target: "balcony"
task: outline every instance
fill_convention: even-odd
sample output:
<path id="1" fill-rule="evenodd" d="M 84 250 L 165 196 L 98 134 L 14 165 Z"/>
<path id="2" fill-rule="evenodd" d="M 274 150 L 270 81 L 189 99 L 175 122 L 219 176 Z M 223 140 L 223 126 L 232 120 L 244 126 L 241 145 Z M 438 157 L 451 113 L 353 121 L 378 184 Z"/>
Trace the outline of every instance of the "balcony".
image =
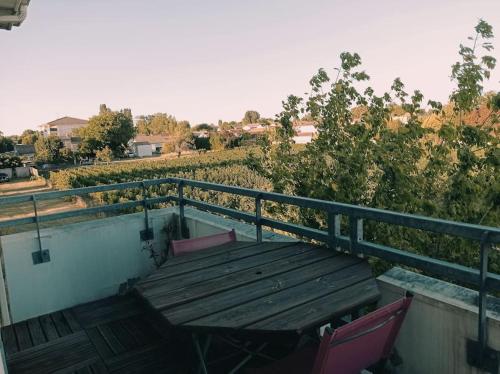
<path id="1" fill-rule="evenodd" d="M 500 348 L 500 300 L 494 296 L 500 289 L 500 275 L 488 272 L 488 254 L 500 240 L 500 229 L 403 214 L 399 213 L 176 178 L 161 179 L 0 198 L 0 205 L 33 202 L 35 212 L 38 201 L 91 193 L 136 188 L 143 189 L 146 199 L 44 215 L 1 221 L 0 228 L 25 228 L 22 232 L 4 234 L 0 239 L 3 272 L 0 277 L 0 303 L 4 357 L 9 372 L 49 372 L 57 370 L 96 372 L 189 372 L 193 365 L 193 347 L 184 332 L 173 329 L 136 294 L 134 287 L 138 282 L 156 272 L 158 263 L 166 259 L 167 243 L 171 237 L 199 237 L 235 228 L 239 242 L 295 242 L 299 240 L 325 244 L 331 250 L 366 258 L 381 258 L 396 266 L 376 278 L 380 296 L 379 305 L 388 304 L 409 289 L 416 298 L 395 344 L 400 361 L 397 370 L 402 373 L 458 373 L 495 372 Z M 364 240 L 363 220 L 368 220 L 470 239 L 481 244 L 481 268 L 474 269 Z M 272 219 L 261 214 L 264 200 L 325 211 L 328 217 L 328 228 L 324 231 Z M 255 213 L 239 211 L 187 198 L 184 193 L 188 187 L 249 197 L 255 201 Z M 177 187 L 177 194 L 148 198 L 148 188 L 162 185 Z M 48 223 L 73 217 L 87 217 L 84 221 L 44 227 Z M 226 364 L 213 364 L 211 372 L 228 372 Z M 347 220 L 347 227 L 341 227 L 341 219 Z M 476 368 L 481 357 L 483 370 Z M 271 350 L 279 351 L 280 341 Z M 142 212 L 129 213 L 141 206 Z M 61 351 L 74 353 L 61 356 Z"/>

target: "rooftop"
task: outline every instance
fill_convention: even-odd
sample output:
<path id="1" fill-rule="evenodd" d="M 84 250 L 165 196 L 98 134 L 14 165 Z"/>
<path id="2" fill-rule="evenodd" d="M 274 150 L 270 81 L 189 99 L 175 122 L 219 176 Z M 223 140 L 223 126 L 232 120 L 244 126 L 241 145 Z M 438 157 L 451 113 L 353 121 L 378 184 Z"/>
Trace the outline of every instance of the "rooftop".
<path id="1" fill-rule="evenodd" d="M 47 123 L 45 124 L 40 125 L 41 127 L 50 126 L 63 126 L 79 124 L 84 125 L 88 123 L 88 121 L 86 120 L 73 117 L 65 116 Z"/>
<path id="2" fill-rule="evenodd" d="M 14 26 L 20 26 L 25 19 L 27 15 L 27 10 L 30 0 L 0 0 L 0 29 L 4 29 L 9 30 Z"/>

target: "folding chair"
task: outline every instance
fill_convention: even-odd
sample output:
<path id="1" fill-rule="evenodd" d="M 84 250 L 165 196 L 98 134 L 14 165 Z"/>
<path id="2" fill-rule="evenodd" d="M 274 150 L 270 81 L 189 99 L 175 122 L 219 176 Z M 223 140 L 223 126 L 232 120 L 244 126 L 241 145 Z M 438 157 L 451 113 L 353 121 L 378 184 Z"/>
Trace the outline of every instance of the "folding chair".
<path id="1" fill-rule="evenodd" d="M 359 373 L 364 369 L 369 368 L 376 371 L 382 369 L 390 355 L 396 338 L 407 311 L 412 301 L 412 295 L 408 294 L 404 298 L 385 306 L 333 331 L 329 328 L 326 329 L 320 344 L 318 348 L 308 347 L 300 350 L 283 359 L 262 368 L 248 369 L 247 373 L 264 374 L 270 373 L 277 374 L 352 374 Z"/>
<path id="2" fill-rule="evenodd" d="M 232 242 L 236 241 L 236 234 L 233 228 L 231 231 L 213 235 L 201 237 L 190 239 L 176 240 L 172 240 L 171 243 L 172 252 L 174 257 L 185 254 L 194 252 L 216 246 L 223 244 Z"/>

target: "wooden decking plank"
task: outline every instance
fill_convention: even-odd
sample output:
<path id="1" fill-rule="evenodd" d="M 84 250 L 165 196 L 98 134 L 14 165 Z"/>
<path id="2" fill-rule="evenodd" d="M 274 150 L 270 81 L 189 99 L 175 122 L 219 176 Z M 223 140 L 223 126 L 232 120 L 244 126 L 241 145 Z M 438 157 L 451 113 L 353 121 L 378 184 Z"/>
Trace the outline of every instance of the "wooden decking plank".
<path id="1" fill-rule="evenodd" d="M 166 343 L 163 344 L 146 346 L 109 359 L 105 362 L 110 372 L 123 373 L 134 373 L 141 372 L 145 373 L 154 372 L 158 369 L 165 368 L 168 366 L 172 366 L 174 360 L 168 361 L 174 357 L 168 352 Z"/>
<path id="2" fill-rule="evenodd" d="M 193 253 L 188 256 L 181 256 L 169 258 L 161 267 L 162 268 L 177 266 L 184 263 L 195 261 L 212 256 L 233 251 L 237 249 L 245 248 L 249 248 L 259 244 L 255 242 L 249 242 L 237 241 L 235 242 L 227 243 L 209 248 Z"/>
<path id="3" fill-rule="evenodd" d="M 173 278 L 158 280 L 153 283 L 144 284 L 137 286 L 138 293 L 145 295 L 151 289 L 161 287 L 161 292 L 168 292 L 198 283 L 221 277 L 233 273 L 241 271 L 292 256 L 311 250 L 313 248 L 308 244 L 301 243 L 290 247 L 286 247 L 277 249 L 257 255 L 230 262 L 207 268 L 200 269 L 189 273 L 178 275 Z"/>
<path id="4" fill-rule="evenodd" d="M 30 335 L 27 322 L 23 321 L 24 322 L 15 323 L 14 328 L 17 338 L 18 345 L 20 351 L 24 350 L 33 346 Z"/>
<path id="5" fill-rule="evenodd" d="M 246 329 L 273 332 L 279 331 L 290 324 L 300 322 L 304 330 L 317 326 L 319 321 L 324 322 L 330 322 L 332 319 L 346 315 L 354 310 L 370 304 L 376 301 L 380 298 L 380 293 L 375 279 L 371 278 L 334 293 L 329 294 L 313 301 L 260 321 L 252 325 L 246 327 Z"/>
<path id="6" fill-rule="evenodd" d="M 72 334 L 25 350 L 14 354 L 8 360 L 9 372 L 16 373 L 54 373 L 60 371 L 75 371 L 90 364 L 99 360 L 97 353 L 84 332 Z"/>
<path id="7" fill-rule="evenodd" d="M 121 319 L 118 321 L 112 321 L 109 325 L 115 337 L 117 338 L 127 351 L 132 349 L 137 348 L 137 344 L 134 338 L 130 333 L 124 326 Z"/>
<path id="8" fill-rule="evenodd" d="M 39 320 L 38 318 L 33 318 L 27 321 L 27 322 L 30 333 L 33 343 L 34 346 L 45 343 L 47 340 L 44 333 Z"/>
<path id="9" fill-rule="evenodd" d="M 94 328 L 87 329 L 86 332 L 90 340 L 96 349 L 99 355 L 104 359 L 114 356 L 113 352 L 97 327 L 92 327 Z"/>
<path id="10" fill-rule="evenodd" d="M 82 328 L 80 324 L 76 319 L 71 309 L 66 309 L 62 311 L 62 313 L 66 321 L 72 332 L 76 332 L 82 330 Z"/>
<path id="11" fill-rule="evenodd" d="M 65 318 L 61 312 L 56 312 L 51 314 L 51 317 L 53 321 L 59 336 L 65 336 L 71 334 L 71 330 L 66 322 Z"/>
<path id="12" fill-rule="evenodd" d="M 246 258 L 265 255 L 266 253 L 277 250 L 280 248 L 289 247 L 296 243 L 284 242 L 266 242 L 257 244 L 251 247 L 245 247 L 232 251 L 220 253 L 216 255 L 189 262 L 163 268 L 161 268 L 142 281 L 138 282 L 138 286 L 141 287 L 146 288 L 148 283 L 157 281 L 161 279 L 168 278 L 182 274 L 191 273 L 196 270 L 212 267 L 231 262 L 239 262 Z"/>
<path id="13" fill-rule="evenodd" d="M 39 319 L 41 326 L 48 341 L 50 341 L 59 338 L 59 336 L 50 315 L 46 315 L 40 316 Z"/>
<path id="14" fill-rule="evenodd" d="M 151 326 L 144 321 L 140 316 L 136 316 L 122 320 L 122 323 L 124 327 L 135 340 L 137 346 L 142 346 L 152 341 L 156 341 L 160 339 L 160 336 L 153 330 Z"/>
<path id="15" fill-rule="evenodd" d="M 224 329 L 240 329 L 246 326 L 254 324 L 261 320 L 283 312 L 287 310 L 312 301 L 326 295 L 351 286 L 364 280 L 372 277 L 371 271 L 367 262 L 363 262 L 306 282 L 298 286 L 289 288 L 263 298 L 258 299 L 221 312 L 212 314 L 202 318 L 188 322 L 184 326 L 205 328 Z M 295 330 L 295 325 L 289 325 L 290 327 L 283 330 Z"/>
<path id="16" fill-rule="evenodd" d="M 151 295 L 147 293 L 143 295 L 154 308 L 159 310 L 208 296 L 254 282 L 279 274 L 291 271 L 294 269 L 313 263 L 318 262 L 330 257 L 334 257 L 337 253 L 327 249 L 315 249 L 256 267 L 242 271 L 194 285 L 188 288 L 175 290 L 175 291 L 164 293 L 158 293 Z M 161 292 L 161 286 L 157 290 Z"/>
<path id="17" fill-rule="evenodd" d="M 89 305 L 83 305 L 72 308 L 72 310 L 76 319 L 83 328 L 90 328 L 98 325 L 103 324 L 142 313 L 143 311 L 143 307 L 138 299 L 131 296 L 125 297 L 115 297 L 106 299 L 106 302 L 102 303 L 89 303 L 94 306 L 89 308 Z"/>
<path id="18" fill-rule="evenodd" d="M 116 336 L 115 337 L 114 333 L 108 323 L 107 325 L 102 325 L 98 326 L 98 329 L 104 339 L 115 355 L 121 354 L 122 353 L 126 351 L 126 349 Z"/>
<path id="19" fill-rule="evenodd" d="M 264 297 L 301 284 L 324 275 L 331 273 L 360 262 L 361 260 L 346 256 L 336 256 L 338 257 L 329 258 L 278 275 L 236 288 L 213 295 L 206 299 L 202 298 L 188 303 L 166 309 L 162 312 L 166 319 L 172 324 L 177 325 L 206 316 L 212 313 L 222 311 L 256 299 Z"/>
<path id="20" fill-rule="evenodd" d="M 92 374 L 105 374 L 109 373 L 105 365 L 102 361 L 99 361 L 91 365 L 90 366 Z"/>
<path id="21" fill-rule="evenodd" d="M 9 325 L 2 328 L 2 340 L 4 345 L 4 349 L 7 357 L 8 357 L 12 354 L 18 352 L 19 348 L 18 347 L 14 329 L 13 325 Z"/>

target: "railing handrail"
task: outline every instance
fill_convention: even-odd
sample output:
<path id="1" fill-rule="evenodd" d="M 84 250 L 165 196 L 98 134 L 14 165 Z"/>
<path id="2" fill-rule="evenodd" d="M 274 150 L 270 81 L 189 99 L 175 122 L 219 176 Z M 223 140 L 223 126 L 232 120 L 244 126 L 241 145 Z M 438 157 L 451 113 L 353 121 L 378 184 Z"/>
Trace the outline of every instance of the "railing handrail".
<path id="1" fill-rule="evenodd" d="M 489 232 L 489 243 L 500 243 L 500 228 L 448 220 L 407 213 L 402 213 L 378 208 L 374 208 L 298 196 L 292 196 L 279 193 L 200 181 L 190 179 L 169 177 L 171 178 L 153 179 L 122 183 L 101 185 L 71 189 L 19 195 L 7 197 L 0 197 L 0 206 L 9 204 L 33 201 L 33 196 L 38 201 L 70 196 L 135 188 L 140 188 L 144 185 L 147 187 L 164 184 L 177 184 L 181 182 L 188 186 L 209 190 L 228 193 L 280 203 L 321 210 L 331 213 L 371 220 L 438 233 L 451 235 L 479 241 L 481 240 L 485 232 Z M 0 227 L 12 226 L 31 222 L 28 217 L 24 219 L 6 220 L 0 222 Z M 45 221 L 48 221 L 50 216 L 60 217 L 61 213 L 55 214 L 43 215 Z M 87 214 L 83 208 L 77 211 L 82 215 Z M 118 209 L 120 204 L 126 207 L 126 203 L 112 204 Z M 7 224 L 12 221 L 12 225 Z"/>
<path id="2" fill-rule="evenodd" d="M 500 274 L 488 272 L 489 253 L 493 243 L 500 243 L 500 228 L 479 225 L 367 207 L 271 192 L 181 178 L 165 178 L 96 186 L 0 198 L 0 208 L 7 204 L 32 201 L 35 215 L 31 217 L 0 221 L 0 228 L 35 222 L 38 234 L 39 252 L 32 254 L 34 264 L 50 261 L 50 254 L 42 247 L 39 223 L 68 217 L 143 206 L 145 215 L 145 230 L 141 231 L 141 240 L 150 240 L 153 234 L 149 226 L 148 207 L 157 203 L 175 201 L 179 206 L 181 233 L 184 233 L 184 206 L 188 205 L 248 222 L 256 225 L 256 237 L 259 243 L 262 239 L 262 225 L 321 241 L 336 249 L 343 249 L 355 254 L 363 254 L 414 267 L 444 277 L 474 285 L 479 288 L 478 308 L 478 325 L 479 359 L 480 364 L 485 356 L 487 344 L 486 301 L 488 291 L 500 289 Z M 376 221 L 425 231 L 462 237 L 480 242 L 480 268 L 476 269 L 364 240 L 363 235 L 363 219 Z M 143 200 L 133 201 L 38 216 L 36 201 L 106 191 L 129 189 L 138 187 L 143 193 Z M 324 231 L 279 221 L 261 216 L 261 200 L 270 201 L 325 211 L 328 216 L 328 231 Z M 255 215 L 240 211 L 184 197 L 184 190 L 186 186 L 250 197 L 255 199 Z M 177 184 L 178 195 L 148 198 L 147 187 L 163 184 Z M 342 235 L 340 228 L 342 214 L 349 217 L 349 235 Z"/>

